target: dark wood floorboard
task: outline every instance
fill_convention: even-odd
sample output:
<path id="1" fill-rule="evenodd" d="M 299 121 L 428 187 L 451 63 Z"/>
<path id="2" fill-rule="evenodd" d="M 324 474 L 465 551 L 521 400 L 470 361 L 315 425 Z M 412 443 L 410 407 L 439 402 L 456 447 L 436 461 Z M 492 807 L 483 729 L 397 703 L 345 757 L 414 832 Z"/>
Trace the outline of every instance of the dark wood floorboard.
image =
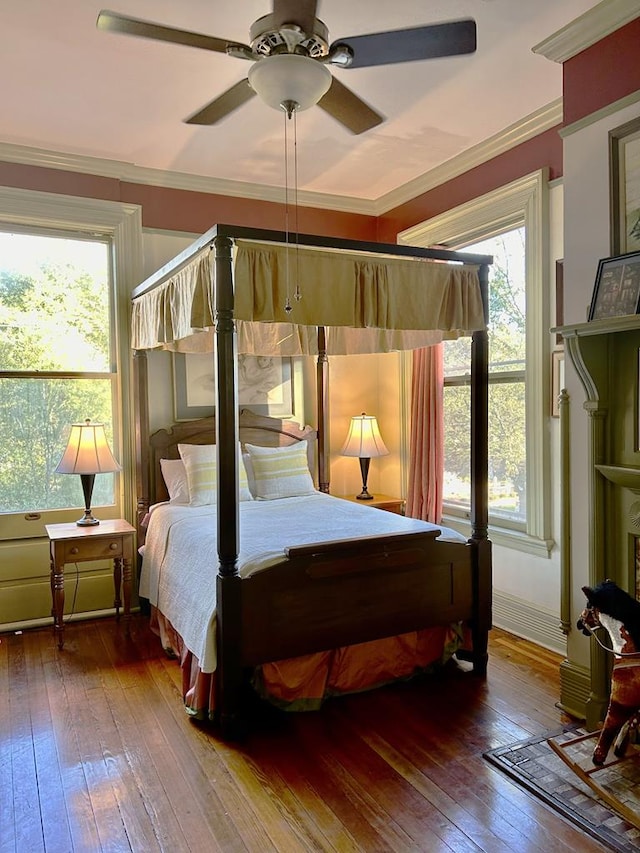
<path id="1" fill-rule="evenodd" d="M 557 709 L 560 657 L 494 628 L 490 638 L 490 659 L 487 680 L 478 679 L 454 664 L 435 676 L 329 701 L 320 712 L 293 715 L 267 710 L 241 744 L 224 743 L 212 725 L 193 723 L 182 709 L 179 666 L 165 657 L 144 616 L 134 615 L 129 637 L 121 625 L 109 619 L 67 625 L 64 651 L 57 650 L 50 628 L 0 635 L 0 853 L 111 853 L 165 851 L 169 853 L 306 853 L 311 850 L 332 853 L 404 853 L 411 850 L 432 853 L 574 853 L 595 853 L 606 849 L 511 782 L 482 758 L 482 752 L 559 727 L 570 720 Z"/>

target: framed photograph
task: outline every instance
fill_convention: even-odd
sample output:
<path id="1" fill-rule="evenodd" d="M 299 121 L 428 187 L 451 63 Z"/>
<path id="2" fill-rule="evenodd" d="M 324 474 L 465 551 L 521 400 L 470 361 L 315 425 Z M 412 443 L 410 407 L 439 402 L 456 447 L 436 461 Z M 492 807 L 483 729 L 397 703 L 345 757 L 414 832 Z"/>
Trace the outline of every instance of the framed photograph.
<path id="1" fill-rule="evenodd" d="M 640 117 L 611 131 L 609 135 L 610 147 L 611 254 L 617 255 L 640 250 Z"/>
<path id="2" fill-rule="evenodd" d="M 238 366 L 239 405 L 257 413 L 282 418 L 292 417 L 294 413 L 293 372 L 291 358 L 285 358 L 238 355 Z M 173 353 L 174 416 L 176 421 L 181 421 L 210 416 L 215 413 L 215 387 L 213 353 Z"/>
<path id="3" fill-rule="evenodd" d="M 559 401 L 559 396 L 564 386 L 564 350 L 554 350 L 551 354 L 552 359 L 551 392 L 551 416 L 556 418 L 560 416 Z"/>
<path id="4" fill-rule="evenodd" d="M 588 320 L 593 320 L 611 317 L 637 314 L 640 306 L 640 251 L 604 259 L 599 261 Z"/>

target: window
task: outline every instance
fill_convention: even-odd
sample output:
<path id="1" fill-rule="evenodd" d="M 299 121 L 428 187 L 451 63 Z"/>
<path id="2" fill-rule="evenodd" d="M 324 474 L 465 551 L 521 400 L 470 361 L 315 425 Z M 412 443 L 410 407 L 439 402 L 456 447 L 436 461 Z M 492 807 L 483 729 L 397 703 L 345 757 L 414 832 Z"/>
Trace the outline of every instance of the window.
<path id="1" fill-rule="evenodd" d="M 492 255 L 494 260 L 489 272 L 490 319 L 489 336 L 489 521 L 520 529 L 526 530 L 526 440 L 525 394 L 526 336 L 525 262 L 525 229 L 520 227 L 464 248 L 474 253 Z M 444 342 L 445 389 L 444 394 L 445 447 L 444 503 L 453 515 L 468 516 L 470 509 L 470 477 L 468 436 L 470 432 L 470 337 Z"/>
<path id="2" fill-rule="evenodd" d="M 0 230 L 0 446 L 5 457 L 0 468 L 0 512 L 31 512 L 77 506 L 81 499 L 77 479 L 54 473 L 66 444 L 69 424 L 89 418 L 104 423 L 111 442 L 117 372 L 112 367 L 111 277 L 109 266 L 109 243 L 42 232 L 19 233 Z M 114 504 L 113 474 L 96 478 L 94 505 Z"/>
<path id="3" fill-rule="evenodd" d="M 13 190 L 0 189 L 0 539 L 42 535 L 41 521 L 34 526 L 33 519 L 52 521 L 73 520 L 84 503 L 79 477 L 54 473 L 64 449 L 70 424 L 88 419 L 105 423 L 107 435 L 124 468 L 131 459 L 131 434 L 123 418 L 122 401 L 129 386 L 128 335 L 119 333 L 128 328 L 129 292 L 138 277 L 140 236 L 138 207 Z M 97 476 L 92 504 L 109 508 L 102 517 L 120 516 L 133 507 L 132 485 L 111 474 Z"/>
<path id="4" fill-rule="evenodd" d="M 550 538 L 549 452 L 546 423 L 549 390 L 548 357 L 547 241 L 544 232 L 543 216 L 547 203 L 546 174 L 537 172 L 402 233 L 400 241 L 416 245 L 445 245 L 449 248 L 494 255 L 494 264 L 490 270 L 489 385 L 489 513 L 490 535 L 495 542 L 547 557 L 552 545 Z M 466 532 L 470 498 L 469 479 L 469 388 L 470 338 L 445 343 L 445 461 L 444 510 L 447 522 Z"/>

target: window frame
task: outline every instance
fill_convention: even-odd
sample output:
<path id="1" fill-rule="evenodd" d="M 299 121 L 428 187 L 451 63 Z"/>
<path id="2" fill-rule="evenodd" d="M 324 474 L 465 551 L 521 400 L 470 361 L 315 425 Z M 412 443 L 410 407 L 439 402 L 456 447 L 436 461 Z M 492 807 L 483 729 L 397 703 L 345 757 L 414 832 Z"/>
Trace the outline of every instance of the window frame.
<path id="1" fill-rule="evenodd" d="M 116 483 L 115 505 L 104 514 L 133 518 L 135 506 L 135 478 L 126 473 L 136 470 L 132 410 L 130 334 L 130 293 L 142 276 L 142 230 L 141 207 L 137 205 L 12 188 L 0 187 L 0 226 L 5 230 L 14 229 L 23 233 L 38 232 L 108 241 L 110 247 L 112 318 L 112 371 L 116 376 L 113 386 L 113 444 L 123 470 Z M 26 513 L 0 513 L 0 540 L 27 538 L 43 535 L 43 524 L 76 520 L 77 508 L 40 511 L 36 526 Z M 73 373 L 72 378 L 86 376 L 94 379 L 97 374 Z M 56 371 L 54 379 L 64 376 Z"/>
<path id="2" fill-rule="evenodd" d="M 400 233 L 397 242 L 422 247 L 441 245 L 457 249 L 515 228 L 525 226 L 526 326 L 526 361 L 525 374 L 527 507 L 525 529 L 513 529 L 489 519 L 490 538 L 496 543 L 539 556 L 549 557 L 554 543 L 551 536 L 550 444 L 547 421 L 549 392 L 549 273 L 549 229 L 548 170 L 543 168 Z M 444 521 L 468 535 L 471 525 L 452 515 L 447 515 L 445 507 Z"/>

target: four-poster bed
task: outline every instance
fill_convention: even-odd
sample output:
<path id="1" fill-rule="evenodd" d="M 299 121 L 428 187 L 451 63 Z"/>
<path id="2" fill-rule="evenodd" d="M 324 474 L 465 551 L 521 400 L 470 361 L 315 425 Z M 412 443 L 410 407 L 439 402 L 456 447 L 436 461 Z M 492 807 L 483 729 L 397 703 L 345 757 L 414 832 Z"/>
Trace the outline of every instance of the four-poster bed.
<path id="1" fill-rule="evenodd" d="M 185 660 L 212 674 L 215 715 L 230 734 L 242 715 L 242 697 L 247 671 L 275 662 L 414 633 L 439 627 L 444 636 L 453 623 L 466 622 L 471 640 L 470 656 L 476 673 L 486 673 L 488 632 L 491 621 L 491 546 L 487 536 L 487 276 L 490 257 L 302 235 L 290 246 L 282 233 L 218 224 L 134 291 L 132 337 L 138 404 L 136 423 L 139 539 L 145 540 L 141 523 L 151 505 L 168 498 L 159 460 L 180 458 L 186 446 L 215 444 L 213 493 L 206 505 L 153 508 L 144 556 L 142 593 L 150 597 Z M 467 540 L 438 526 L 329 498 L 326 360 L 331 353 L 388 351 L 428 345 L 463 334 L 472 334 L 471 417 L 471 537 Z M 217 394 L 215 418 L 176 424 L 149 437 L 145 350 L 159 347 L 190 351 L 213 348 Z M 238 409 L 237 352 L 265 355 L 317 355 L 317 431 Z M 297 489 L 260 493 L 263 456 L 282 468 L 282 458 L 295 455 L 299 444 L 309 458 L 317 457 L 318 491 L 300 471 L 285 473 Z M 191 586 L 171 587 L 169 555 L 200 551 L 210 580 L 191 581 Z M 183 612 L 199 607 L 205 595 L 196 585 L 207 586 L 210 609 L 202 644 Z M 251 517 L 256 516 L 268 557 L 258 558 L 259 544 L 251 540 Z M 266 531 L 285 529 L 282 543 L 267 541 Z M 206 546 L 193 544 L 201 528 L 212 534 Z M 197 478 L 187 453 L 185 465 L 190 488 Z M 255 478 L 250 495 L 245 491 L 245 465 Z M 150 534 L 163 526 L 168 537 L 152 543 Z M 174 600 L 192 597 L 180 611 Z M 279 448 L 266 454 L 255 448 Z"/>

